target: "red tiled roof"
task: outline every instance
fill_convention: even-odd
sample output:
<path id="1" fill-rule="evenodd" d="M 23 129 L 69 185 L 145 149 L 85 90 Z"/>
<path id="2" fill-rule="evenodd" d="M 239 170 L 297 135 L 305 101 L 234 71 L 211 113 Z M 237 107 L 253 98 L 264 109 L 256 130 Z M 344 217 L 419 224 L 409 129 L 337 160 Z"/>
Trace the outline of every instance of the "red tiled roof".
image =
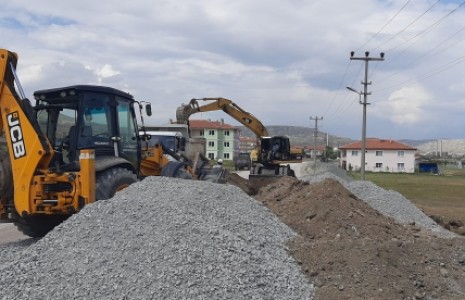
<path id="1" fill-rule="evenodd" d="M 366 138 L 365 149 L 368 150 L 416 150 L 416 148 L 407 145 L 394 140 L 376 139 L 378 138 Z M 340 147 L 338 148 L 343 149 L 362 149 L 362 141 L 357 141 Z"/>
<path id="2" fill-rule="evenodd" d="M 189 120 L 189 127 L 193 129 L 237 129 L 237 128 L 229 124 L 220 122 L 220 121 L 199 120 L 198 120 Z"/>

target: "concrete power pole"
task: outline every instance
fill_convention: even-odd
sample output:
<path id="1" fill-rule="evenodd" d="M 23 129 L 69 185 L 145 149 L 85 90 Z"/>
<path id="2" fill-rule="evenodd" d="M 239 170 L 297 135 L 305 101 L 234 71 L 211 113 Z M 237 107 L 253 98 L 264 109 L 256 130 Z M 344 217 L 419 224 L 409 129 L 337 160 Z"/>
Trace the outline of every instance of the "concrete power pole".
<path id="1" fill-rule="evenodd" d="M 316 117 L 314 118 L 310 117 L 311 122 L 313 120 L 315 121 L 314 138 L 314 146 L 313 144 L 314 149 L 313 153 L 314 165 L 314 170 L 316 170 L 316 152 L 317 140 L 318 126 L 318 122 L 319 120 L 323 120 L 323 117 L 320 118 Z"/>
<path id="2" fill-rule="evenodd" d="M 368 85 L 370 85 L 373 83 L 368 81 L 368 61 L 384 61 L 384 53 L 382 52 L 380 53 L 380 57 L 378 58 L 369 57 L 369 51 L 365 52 L 365 57 L 354 57 L 354 50 L 349 54 L 351 55 L 350 60 L 363 60 L 365 63 L 365 79 L 361 82 L 364 86 L 364 92 L 359 94 L 364 95 L 364 99 L 362 104 L 363 106 L 363 117 L 362 134 L 361 169 L 361 180 L 365 180 L 365 165 L 366 131 L 366 106 L 370 103 L 367 103 L 367 96 L 372 94 L 368 90 Z"/>

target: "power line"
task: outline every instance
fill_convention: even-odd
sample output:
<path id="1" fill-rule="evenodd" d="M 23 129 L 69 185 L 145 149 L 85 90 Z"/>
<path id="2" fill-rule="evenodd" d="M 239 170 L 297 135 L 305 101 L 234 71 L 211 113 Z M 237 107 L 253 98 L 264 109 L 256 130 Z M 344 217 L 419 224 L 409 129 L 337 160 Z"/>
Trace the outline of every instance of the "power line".
<path id="1" fill-rule="evenodd" d="M 378 32 L 374 34 L 371 38 L 358 48 L 354 51 L 359 51 L 360 49 L 366 45 L 383 31 L 385 27 L 391 23 L 397 16 L 411 1 L 412 0 L 408 0 L 401 8 L 398 12 L 391 17 L 391 19 L 389 19 L 387 23 L 385 23 Z"/>
<path id="2" fill-rule="evenodd" d="M 405 68 L 414 65 L 421 60 L 428 59 L 433 57 L 444 52 L 446 50 L 451 48 L 452 47 L 465 40 L 465 38 L 458 40 L 454 43 L 444 47 L 438 50 L 433 53 L 432 52 L 437 49 L 444 45 L 447 41 L 451 40 L 454 36 L 458 35 L 461 31 L 465 30 L 465 27 L 462 27 L 462 28 L 444 40 L 440 42 L 434 47 L 424 53 L 409 63 L 402 66 Z M 401 72 L 402 71 L 398 71 L 390 74 L 382 78 L 382 80 L 385 80 Z"/>
<path id="3" fill-rule="evenodd" d="M 463 62 L 465 62 L 465 55 L 456 59 L 429 72 L 421 75 L 417 78 L 411 80 L 407 82 L 405 82 L 388 87 L 380 89 L 379 91 L 383 91 L 393 89 L 400 86 L 404 87 L 409 86 L 416 83 L 428 78 L 432 77 L 449 69 Z"/>
<path id="4" fill-rule="evenodd" d="M 346 66 L 346 68 L 343 75 L 341 80 L 337 88 L 337 90 L 340 90 L 346 76 L 351 62 L 350 60 L 349 62 Z M 330 110 L 334 101 L 337 96 L 337 94 L 335 94 L 330 101 L 330 102 L 325 112 L 325 114 Z"/>
<path id="5" fill-rule="evenodd" d="M 396 37 L 402 33 L 411 26 L 415 23 L 428 12 L 438 3 L 441 1 L 439 0 L 438 0 L 425 11 L 421 14 L 414 20 L 405 27 L 392 36 L 384 42 L 373 49 L 373 51 L 378 49 L 380 48 Z"/>
<path id="6" fill-rule="evenodd" d="M 342 109 L 343 105 L 343 103 L 346 103 L 344 100 L 338 107 L 330 112 L 329 113 L 329 109 L 327 109 L 325 114 L 323 115 L 328 115 L 328 113 L 330 117 L 331 116 L 335 115 Z M 355 82 L 362 71 L 363 70 L 363 66 L 361 65 L 358 71 L 356 77 L 355 75 L 351 85 L 354 85 L 355 83 Z M 342 82 L 341 80 L 341 83 L 339 87 L 338 86 L 338 90 L 341 90 Z M 344 109 L 341 111 L 344 112 Z M 334 97 L 333 98 L 334 100 Z"/>
<path id="7" fill-rule="evenodd" d="M 390 52 L 395 49 L 396 49 L 402 45 L 408 45 L 400 52 L 392 57 L 384 66 L 385 67 L 389 66 L 391 63 L 395 61 L 412 46 L 413 46 L 414 42 L 411 42 L 414 40 L 425 34 L 430 32 L 443 21 L 452 14 L 465 4 L 465 0 L 463 2 L 443 16 L 435 22 L 422 31 L 412 37 L 405 42 L 394 47 L 385 52 Z"/>
<path id="8" fill-rule="evenodd" d="M 429 32 L 434 28 L 439 25 L 439 24 L 453 13 L 459 9 L 459 8 L 465 4 L 465 1 L 462 2 L 462 3 L 442 17 L 437 21 L 426 28 L 426 29 L 415 35 L 406 41 L 401 43 L 394 47 L 393 47 L 386 51 L 387 52 L 389 52 L 400 47 L 400 46 L 408 44 L 410 41 L 414 40 L 419 37 Z M 410 44 L 409 48 L 411 46 Z"/>

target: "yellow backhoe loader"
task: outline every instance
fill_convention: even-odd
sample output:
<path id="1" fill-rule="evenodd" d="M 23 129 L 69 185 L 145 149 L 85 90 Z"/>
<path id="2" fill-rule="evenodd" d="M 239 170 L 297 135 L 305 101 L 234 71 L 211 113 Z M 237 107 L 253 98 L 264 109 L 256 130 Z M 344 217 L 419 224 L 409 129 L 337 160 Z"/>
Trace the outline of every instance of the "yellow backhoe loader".
<path id="1" fill-rule="evenodd" d="M 231 100 L 224 98 L 203 98 L 199 99 L 192 99 L 188 104 L 184 104 L 177 108 L 176 114 L 177 120 L 176 122 L 182 124 L 188 124 L 188 120 L 191 115 L 200 112 L 218 111 L 221 110 L 252 131 L 257 136 L 257 148 L 253 150 L 251 154 L 252 166 L 250 170 L 249 180 L 256 180 L 260 177 L 285 176 L 295 176 L 295 172 L 291 168 L 289 163 L 299 163 L 302 161 L 292 157 L 289 138 L 285 136 L 269 136 L 268 132 L 264 125 L 255 116 L 241 108 Z M 200 105 L 199 101 L 210 102 L 204 105 Z"/>
<path id="2" fill-rule="evenodd" d="M 23 233 L 32 237 L 41 237 L 72 214 L 81 210 L 84 206 L 97 200 L 112 198 L 116 192 L 147 176 L 164 176 L 215 181 L 205 159 L 189 161 L 159 144 L 149 148 L 144 141 L 150 136 L 139 133 L 139 127 L 143 128 L 142 112 L 151 115 L 151 105 L 134 100 L 133 96 L 122 91 L 108 87 L 85 85 L 78 85 L 37 91 L 33 94 L 36 101 L 35 106 L 26 98 L 16 74 L 17 54 L 0 48 L 0 131 L 5 134 L 6 146 L 1 148 L 0 167 L 0 219 L 14 222 Z M 139 110 L 142 126 L 138 125 L 136 110 Z M 176 159 L 171 161 L 166 158 L 165 153 L 173 155 Z"/>

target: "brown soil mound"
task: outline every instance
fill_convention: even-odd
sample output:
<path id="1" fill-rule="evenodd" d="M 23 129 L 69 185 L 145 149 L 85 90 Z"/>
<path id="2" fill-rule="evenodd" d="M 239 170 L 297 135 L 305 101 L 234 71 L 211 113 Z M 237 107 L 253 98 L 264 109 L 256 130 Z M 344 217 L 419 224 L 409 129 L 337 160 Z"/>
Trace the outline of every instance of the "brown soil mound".
<path id="1" fill-rule="evenodd" d="M 290 177 L 284 177 L 276 183 L 262 188 L 256 196 L 257 200 L 261 201 L 285 223 L 300 235 L 288 242 L 290 252 L 316 287 L 316 294 L 318 300 L 349 299 L 465 299 L 465 240 L 460 238 L 454 239 L 440 239 L 414 225 L 402 225 L 374 210 L 363 201 L 358 199 L 338 182 L 330 179 L 312 185 Z"/>

